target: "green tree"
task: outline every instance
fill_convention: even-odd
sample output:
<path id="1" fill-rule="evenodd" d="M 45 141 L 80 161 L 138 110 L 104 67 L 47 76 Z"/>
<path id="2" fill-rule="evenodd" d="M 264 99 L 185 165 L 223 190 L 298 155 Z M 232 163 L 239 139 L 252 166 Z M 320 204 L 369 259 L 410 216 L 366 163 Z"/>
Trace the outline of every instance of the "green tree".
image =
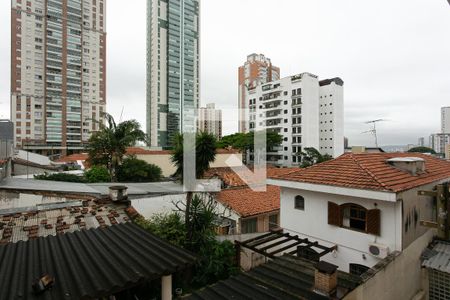
<path id="1" fill-rule="evenodd" d="M 332 155 L 326 154 L 322 155 L 318 150 L 312 147 L 306 147 L 308 148 L 304 148 L 302 152 L 301 152 L 296 155 L 300 155 L 301 163 L 300 167 L 303 168 L 309 167 L 315 164 L 324 162 L 333 159 Z"/>
<path id="2" fill-rule="evenodd" d="M 59 173 L 54 173 L 50 174 L 47 173 L 39 175 L 34 175 L 34 179 L 41 180 L 55 181 L 66 182 L 85 183 L 87 181 L 84 177 L 73 174 Z"/>
<path id="3" fill-rule="evenodd" d="M 204 132 L 200 132 L 195 135 L 196 169 L 196 178 L 202 178 L 204 174 L 209 168 L 211 163 L 215 161 L 216 155 L 216 145 L 217 141 L 214 135 Z M 174 164 L 176 168 L 175 176 L 179 178 L 183 183 L 184 177 L 183 179 L 184 159 L 183 144 L 184 136 L 181 134 L 177 134 L 174 139 L 173 144 L 173 151 L 171 156 L 171 160 Z M 190 210 L 193 194 L 192 192 L 187 192 L 186 198 L 185 221 L 188 231 L 190 237 L 191 235 L 192 228 L 189 223 L 190 219 Z"/>
<path id="4" fill-rule="evenodd" d="M 119 182 L 154 182 L 159 181 L 162 177 L 162 172 L 161 168 L 153 164 L 150 164 L 145 161 L 140 160 L 133 156 L 131 156 L 124 159 L 122 163 L 119 167 L 117 173 L 117 178 Z"/>
<path id="5" fill-rule="evenodd" d="M 179 214 L 175 212 L 169 214 L 157 215 L 147 220 L 140 218 L 136 220 L 137 224 L 161 238 L 175 245 L 196 253 L 198 258 L 195 267 L 192 281 L 188 287 L 201 287 L 229 277 L 239 271 L 235 264 L 235 252 L 233 244 L 228 241 L 220 242 L 216 240 L 215 226 L 214 223 L 217 217 L 215 214 L 215 202 L 210 198 L 204 199 L 195 194 L 192 200 L 191 223 L 194 229 L 193 234 L 194 235 L 191 241 L 187 238 L 188 235 L 186 226 Z"/>
<path id="6" fill-rule="evenodd" d="M 241 150 L 243 152 L 249 151 L 253 151 L 254 147 L 254 132 L 250 132 L 248 133 L 236 133 L 231 135 L 225 136 L 217 143 L 217 148 L 224 148 L 231 147 L 235 149 Z M 272 149 L 272 148 L 280 145 L 283 137 L 277 132 L 268 131 L 266 134 L 266 145 L 267 149 Z"/>
<path id="7" fill-rule="evenodd" d="M 408 150 L 408 152 L 413 153 L 427 153 L 436 154 L 436 152 L 431 148 L 419 146 L 420 147 L 414 147 Z"/>
<path id="8" fill-rule="evenodd" d="M 91 135 L 87 149 L 89 156 L 88 160 L 91 165 L 101 165 L 106 166 L 113 182 L 118 180 L 116 175 L 118 167 L 121 163 L 126 152 L 126 148 L 134 145 L 139 141 L 146 141 L 146 134 L 141 129 L 140 124 L 135 120 L 129 120 L 116 124 L 114 118 L 109 114 L 105 113 L 104 116 L 105 122 L 99 122 L 100 130 Z"/>
<path id="9" fill-rule="evenodd" d="M 98 183 L 111 182 L 111 177 L 108 171 L 108 169 L 104 166 L 93 166 L 93 167 L 86 171 L 85 171 L 84 175 L 88 183 Z"/>

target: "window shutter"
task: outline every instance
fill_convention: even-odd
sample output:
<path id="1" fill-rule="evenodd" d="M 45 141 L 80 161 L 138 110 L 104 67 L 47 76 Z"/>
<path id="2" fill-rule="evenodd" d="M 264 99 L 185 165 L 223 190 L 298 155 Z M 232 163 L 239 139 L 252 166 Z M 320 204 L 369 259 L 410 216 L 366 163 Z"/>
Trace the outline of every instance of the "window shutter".
<path id="1" fill-rule="evenodd" d="M 341 226 L 340 213 L 340 208 L 338 204 L 332 202 L 328 202 L 328 224 L 337 226 Z"/>
<path id="2" fill-rule="evenodd" d="M 367 233 L 373 234 L 379 236 L 380 234 L 380 210 L 378 209 L 367 210 Z"/>

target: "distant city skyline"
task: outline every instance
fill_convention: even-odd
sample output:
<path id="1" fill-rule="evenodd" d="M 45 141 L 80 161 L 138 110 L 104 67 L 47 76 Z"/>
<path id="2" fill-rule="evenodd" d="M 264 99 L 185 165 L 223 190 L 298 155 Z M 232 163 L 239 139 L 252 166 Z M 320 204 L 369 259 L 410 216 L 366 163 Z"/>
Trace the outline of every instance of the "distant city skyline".
<path id="1" fill-rule="evenodd" d="M 237 69 L 250 53 L 262 53 L 271 59 L 274 64 L 281 68 L 281 77 L 303 72 L 319 74 L 324 78 L 338 76 L 345 79 L 345 133 L 351 145 L 373 146 L 373 136 L 361 133 L 370 129 L 364 122 L 372 119 L 383 118 L 391 120 L 378 125 L 379 145 L 415 144 L 420 136 L 428 137 L 432 133 L 440 131 L 440 108 L 450 104 L 450 86 L 448 82 L 450 66 L 450 42 L 447 37 L 450 24 L 448 5 L 445 1 L 431 1 L 409 0 L 366 2 L 321 0 L 312 2 L 300 0 L 281 0 L 275 5 L 270 0 L 229 0 L 225 6 L 213 1 L 202 1 L 201 20 L 201 106 L 213 99 L 219 109 L 237 108 Z M 136 118 L 145 129 L 145 112 L 146 16 L 145 1 L 133 0 L 128 6 L 118 2 L 108 2 L 107 10 L 108 18 L 107 110 L 119 119 L 123 107 L 123 119 Z M 0 2 L 0 37 L 6 42 L 0 43 L 0 118 L 9 118 L 10 78 L 10 1 Z M 223 119 L 223 135 L 238 131 L 237 115 L 230 120 Z M 255 20 L 268 19 L 272 21 L 262 29 L 254 29 Z"/>

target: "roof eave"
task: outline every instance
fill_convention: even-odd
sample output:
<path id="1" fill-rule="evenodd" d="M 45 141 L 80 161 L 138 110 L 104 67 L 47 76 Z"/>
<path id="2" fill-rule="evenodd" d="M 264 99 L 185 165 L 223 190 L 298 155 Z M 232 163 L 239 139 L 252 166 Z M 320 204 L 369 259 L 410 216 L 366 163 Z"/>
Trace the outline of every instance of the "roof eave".
<path id="1" fill-rule="evenodd" d="M 359 189 L 347 187 L 343 187 L 328 185 L 317 184 L 301 182 L 284 180 L 278 179 L 268 179 L 267 183 L 278 186 L 288 188 L 298 189 L 316 192 L 319 192 L 338 195 L 356 197 L 391 202 L 397 202 L 397 193 L 390 191 L 380 191 L 364 189 Z"/>

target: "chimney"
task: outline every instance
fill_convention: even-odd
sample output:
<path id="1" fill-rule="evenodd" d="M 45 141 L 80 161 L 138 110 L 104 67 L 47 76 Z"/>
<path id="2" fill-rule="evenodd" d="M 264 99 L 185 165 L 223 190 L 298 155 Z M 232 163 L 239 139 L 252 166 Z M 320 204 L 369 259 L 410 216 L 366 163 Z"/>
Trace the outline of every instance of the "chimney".
<path id="1" fill-rule="evenodd" d="M 396 157 L 398 158 L 394 158 L 387 160 L 387 163 L 396 168 L 400 170 L 405 171 L 409 173 L 414 176 L 425 172 L 426 168 L 425 167 L 425 161 L 423 158 L 413 157 Z"/>
<path id="2" fill-rule="evenodd" d="M 128 193 L 127 191 L 128 187 L 126 186 L 110 186 L 109 189 L 109 195 L 111 200 L 114 201 L 124 201 L 128 199 Z"/>
<path id="3" fill-rule="evenodd" d="M 329 297 L 336 293 L 337 285 L 337 266 L 330 263 L 323 261 L 319 261 L 315 266 L 315 279 L 314 290 L 316 293 L 324 295 Z"/>
<path id="4" fill-rule="evenodd" d="M 363 146 L 354 146 L 351 148 L 351 152 L 355 154 L 365 153 L 366 152 L 366 148 Z"/>

